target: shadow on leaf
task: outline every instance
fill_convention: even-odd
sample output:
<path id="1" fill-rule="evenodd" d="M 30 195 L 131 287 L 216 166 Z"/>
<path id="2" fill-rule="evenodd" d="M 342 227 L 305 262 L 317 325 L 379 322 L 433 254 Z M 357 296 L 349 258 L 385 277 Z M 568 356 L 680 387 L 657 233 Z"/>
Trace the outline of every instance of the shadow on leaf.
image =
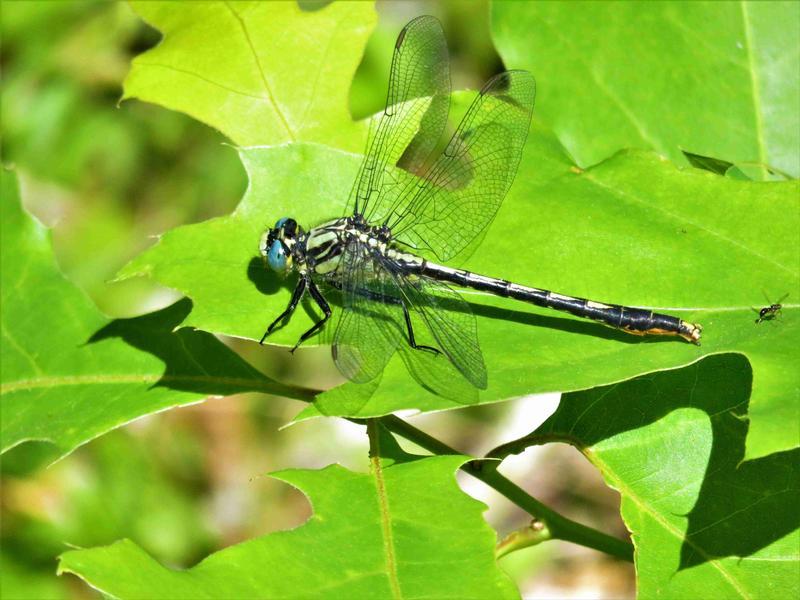
<path id="1" fill-rule="evenodd" d="M 593 321 L 560 316 L 554 310 L 551 315 L 547 315 L 504 307 L 498 307 L 469 302 L 473 314 L 486 318 L 509 321 L 525 325 L 540 327 L 572 333 L 613 340 L 629 344 L 656 343 L 686 343 L 680 339 L 673 336 L 637 336 L 604 325 Z M 517 303 L 512 300 L 508 300 L 509 306 Z"/>
<path id="2" fill-rule="evenodd" d="M 247 363 L 211 334 L 189 328 L 176 329 L 191 312 L 192 302 L 185 298 L 164 309 L 138 317 L 113 320 L 92 335 L 86 343 L 93 344 L 111 338 L 120 338 L 133 347 L 158 357 L 165 365 L 164 375 L 152 386 L 212 395 L 226 395 L 250 391 L 260 391 L 270 393 L 286 393 L 286 389 L 266 377 Z"/>
<path id="3" fill-rule="evenodd" d="M 747 416 L 752 384 L 752 369 L 745 357 L 738 354 L 714 355 L 685 368 L 648 375 L 614 385 L 564 395 L 558 410 L 534 432 L 495 450 L 490 456 L 501 457 L 524 451 L 527 446 L 562 440 L 581 449 L 590 448 L 615 436 L 651 425 L 677 409 L 692 408 L 705 412 L 709 418 L 712 436 L 710 454 L 694 505 L 685 516 L 687 524 L 680 552 L 678 571 L 727 556 L 746 557 L 782 538 L 800 527 L 800 513 L 797 509 L 800 468 L 800 448 L 743 462 L 748 424 Z M 686 447 L 684 452 L 694 452 L 694 448 Z M 628 451 L 633 455 L 637 450 L 633 447 Z"/>

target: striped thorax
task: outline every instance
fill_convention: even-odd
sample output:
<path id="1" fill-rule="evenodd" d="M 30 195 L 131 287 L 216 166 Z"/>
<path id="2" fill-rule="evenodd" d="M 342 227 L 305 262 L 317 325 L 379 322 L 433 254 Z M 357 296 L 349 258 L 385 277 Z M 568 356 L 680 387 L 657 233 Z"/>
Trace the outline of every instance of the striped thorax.
<path id="1" fill-rule="evenodd" d="M 342 254 L 349 243 L 356 243 L 359 251 L 367 255 L 380 255 L 403 264 L 421 265 L 423 260 L 399 249 L 393 244 L 390 230 L 383 226 L 371 226 L 361 217 L 357 215 L 353 217 L 344 217 L 324 223 L 306 232 L 292 218 L 283 218 L 261 236 L 260 253 L 271 268 L 281 274 L 286 274 L 293 270 L 317 275 L 327 278 L 335 278 L 338 274 Z"/>

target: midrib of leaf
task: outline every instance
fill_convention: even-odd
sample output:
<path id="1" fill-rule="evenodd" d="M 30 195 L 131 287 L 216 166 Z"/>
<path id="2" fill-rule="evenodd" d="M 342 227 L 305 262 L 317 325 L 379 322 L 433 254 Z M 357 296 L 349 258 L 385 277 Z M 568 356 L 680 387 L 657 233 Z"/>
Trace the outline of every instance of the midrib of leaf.
<path id="1" fill-rule="evenodd" d="M 373 419 L 370 423 L 368 434 L 370 438 L 371 451 L 370 455 L 371 471 L 375 481 L 378 500 L 383 538 L 383 542 L 387 573 L 393 598 L 398 600 L 402 598 L 399 581 L 397 575 L 397 568 L 389 505 L 381 463 L 381 457 L 379 436 L 376 431 L 376 423 Z"/>
<path id="2" fill-rule="evenodd" d="M 212 376 L 168 375 L 103 374 L 101 375 L 85 375 L 38 377 L 0 384 L 0 395 L 20 391 L 28 391 L 36 389 L 62 387 L 80 385 L 95 385 L 145 383 L 209 383 L 236 386 L 272 394 L 278 394 L 297 399 L 312 399 L 312 394 L 299 389 L 254 379 Z"/>
<path id="3" fill-rule="evenodd" d="M 682 532 L 663 517 L 630 489 L 624 481 L 617 477 L 615 472 L 594 452 L 584 448 L 581 450 L 593 464 L 597 467 L 619 492 L 632 502 L 643 512 L 649 516 L 660 525 L 667 532 L 683 543 L 689 544 L 707 563 L 711 564 L 741 597 L 748 600 L 752 598 L 720 561 L 711 557 L 700 547 L 684 536 Z"/>
<path id="4" fill-rule="evenodd" d="M 759 163 L 767 164 L 766 151 L 763 136 L 763 121 L 760 108 L 761 103 L 758 78 L 753 52 L 752 38 L 752 34 L 746 2 L 742 1 L 740 4 L 742 16 L 749 67 L 752 90 L 754 116 L 759 159 Z"/>
<path id="5" fill-rule="evenodd" d="M 741 312 L 746 314 L 750 312 L 755 308 L 752 304 L 737 306 L 706 306 L 702 307 L 672 306 L 660 306 L 636 304 L 630 306 L 633 308 L 638 308 L 650 310 L 658 312 L 716 312 Z M 458 289 L 459 295 L 476 296 L 489 301 L 481 304 L 488 304 L 494 306 L 507 306 L 507 299 L 498 297 L 488 292 L 479 291 L 464 289 Z M 790 303 L 782 303 L 782 309 L 785 313 L 787 310 L 800 308 L 800 304 Z M 567 318 L 581 321 L 583 318 L 573 316 L 568 313 L 563 313 L 560 318 Z M 553 309 L 545 309 L 549 311 Z"/>
<path id="6" fill-rule="evenodd" d="M 255 61 L 267 96 L 284 128 L 291 142 L 296 142 L 296 136 L 291 128 L 273 94 L 267 79 L 259 58 L 244 21 L 236 11 L 231 7 L 229 2 L 226 0 L 224 4 L 233 17 L 236 19 L 241 29 Z"/>
<path id="7" fill-rule="evenodd" d="M 651 210 L 656 210 L 670 217 L 676 222 L 689 225 L 707 233 L 736 247 L 741 249 L 757 258 L 773 265 L 793 276 L 798 275 L 795 271 L 767 256 L 761 254 L 741 243 L 709 228 L 688 219 L 682 215 L 673 213 L 657 205 L 649 204 L 641 198 L 608 185 L 598 180 L 592 176 L 591 171 L 588 170 L 584 172 L 583 177 L 597 186 L 624 200 L 631 201 L 644 206 Z"/>

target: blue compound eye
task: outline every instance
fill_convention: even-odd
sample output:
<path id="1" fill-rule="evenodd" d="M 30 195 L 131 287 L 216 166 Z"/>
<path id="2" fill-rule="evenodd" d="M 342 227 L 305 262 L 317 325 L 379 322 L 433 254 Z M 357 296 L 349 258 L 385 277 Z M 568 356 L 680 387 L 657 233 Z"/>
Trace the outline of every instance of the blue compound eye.
<path id="1" fill-rule="evenodd" d="M 284 272 L 286 269 L 286 255 L 282 244 L 279 240 L 275 240 L 270 247 L 267 257 L 268 264 L 275 272 Z"/>
<path id="2" fill-rule="evenodd" d="M 278 220 L 275 225 L 275 229 L 280 229 L 285 223 L 288 219 L 289 218 L 285 217 Z"/>

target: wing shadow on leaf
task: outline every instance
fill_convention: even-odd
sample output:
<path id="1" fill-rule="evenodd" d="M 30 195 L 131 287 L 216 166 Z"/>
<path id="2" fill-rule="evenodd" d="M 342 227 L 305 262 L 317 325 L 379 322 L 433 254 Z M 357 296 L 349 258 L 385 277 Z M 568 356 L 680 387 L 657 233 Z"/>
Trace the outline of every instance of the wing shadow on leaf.
<path id="1" fill-rule="evenodd" d="M 712 437 L 710 454 L 694 505 L 685 516 L 688 521 L 681 547 L 678 571 L 728 556 L 746 557 L 782 538 L 800 527 L 800 513 L 797 509 L 798 481 L 800 474 L 800 448 L 744 462 L 749 403 L 752 385 L 752 369 L 746 358 L 738 354 L 714 355 L 685 368 L 651 374 L 617 384 L 565 395 L 557 411 L 533 433 L 497 449 L 490 456 L 500 457 L 521 452 L 530 445 L 562 440 L 581 449 L 589 449 L 607 439 L 648 426 L 680 408 L 693 408 L 705 412 L 710 420 Z M 688 453 L 696 450 L 688 447 L 683 450 Z"/>
<path id="2" fill-rule="evenodd" d="M 164 375 L 152 386 L 205 394 L 228 395 L 250 390 L 270 392 L 271 386 L 280 387 L 241 359 L 238 355 L 209 333 L 188 328 L 176 329 L 191 311 L 193 305 L 189 299 L 185 298 L 164 309 L 138 317 L 113 320 L 96 332 L 87 340 L 87 344 L 94 344 L 110 338 L 120 338 L 133 347 L 158 357 L 165 365 Z"/>

